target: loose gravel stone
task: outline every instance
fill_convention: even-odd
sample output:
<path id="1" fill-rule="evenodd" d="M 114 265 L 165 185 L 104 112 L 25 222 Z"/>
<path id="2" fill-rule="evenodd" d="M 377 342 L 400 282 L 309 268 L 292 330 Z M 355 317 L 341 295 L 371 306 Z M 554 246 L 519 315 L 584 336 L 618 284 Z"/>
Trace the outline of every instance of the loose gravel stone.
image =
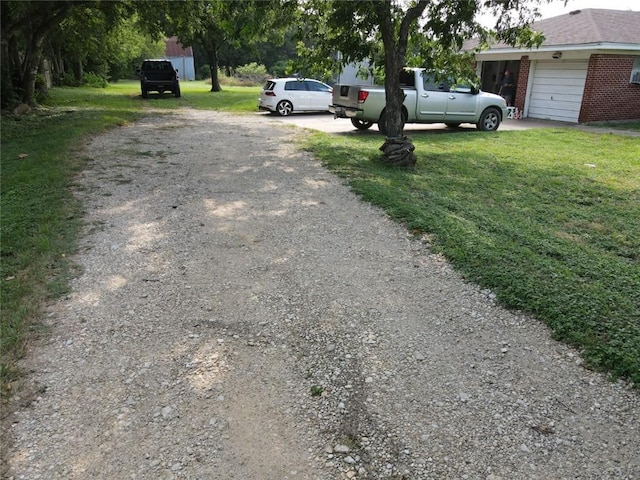
<path id="1" fill-rule="evenodd" d="M 4 417 L 6 478 L 29 479 L 323 479 L 640 479 L 640 399 L 636 389 L 583 368 L 579 353 L 552 340 L 546 328 L 531 317 L 499 307 L 494 294 L 464 281 L 443 258 L 375 208 L 362 202 L 295 142 L 307 133 L 287 128 L 265 115 L 236 116 L 204 111 L 184 110 L 149 117 L 91 139 L 83 152 L 90 164 L 77 178 L 77 197 L 84 203 L 86 230 L 74 260 L 82 269 L 68 296 L 48 306 L 44 316 L 50 332 L 32 347 L 22 366 L 27 373 L 13 410 Z"/>

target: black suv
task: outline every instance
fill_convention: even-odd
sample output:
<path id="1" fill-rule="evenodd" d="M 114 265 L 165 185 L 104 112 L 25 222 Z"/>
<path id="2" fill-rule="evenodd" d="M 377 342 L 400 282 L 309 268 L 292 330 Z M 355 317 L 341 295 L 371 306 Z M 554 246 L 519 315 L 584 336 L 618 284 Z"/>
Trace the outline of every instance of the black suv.
<path id="1" fill-rule="evenodd" d="M 178 73 L 173 67 L 172 63 L 168 60 L 155 60 L 149 59 L 143 61 L 142 65 L 138 73 L 140 77 L 142 97 L 148 98 L 148 91 L 156 91 L 161 94 L 167 91 L 171 91 L 176 97 L 180 97 L 180 89 Z"/>

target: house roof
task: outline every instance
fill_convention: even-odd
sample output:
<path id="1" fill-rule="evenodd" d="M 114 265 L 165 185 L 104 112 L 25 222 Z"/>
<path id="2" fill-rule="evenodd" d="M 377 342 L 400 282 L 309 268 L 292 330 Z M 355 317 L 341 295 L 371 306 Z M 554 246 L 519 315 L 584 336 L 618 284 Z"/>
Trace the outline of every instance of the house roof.
<path id="1" fill-rule="evenodd" d="M 583 47 L 588 46 L 597 47 L 617 45 L 640 49 L 640 11 L 599 9 L 582 9 L 558 16 L 534 22 L 531 26 L 534 31 L 543 32 L 545 39 L 540 48 L 544 49 L 562 47 Z M 491 50 L 502 49 L 514 50 L 512 46 L 499 42 L 491 46 Z M 473 39 L 465 43 L 464 49 L 472 49 L 478 45 L 477 39 Z"/>
<path id="2" fill-rule="evenodd" d="M 181 57 L 183 56 L 188 57 L 192 57 L 193 55 L 192 47 L 185 48 L 178 42 L 177 37 L 171 37 L 166 40 L 165 45 L 165 55 L 168 57 Z"/>
<path id="3" fill-rule="evenodd" d="M 574 11 L 567 14 L 538 21 L 533 23 L 532 28 L 536 31 L 544 32 L 545 38 L 543 45 L 547 46 L 574 45 L 581 44 L 604 43 L 640 44 L 640 11 L 628 11 L 601 9 L 584 9 Z"/>

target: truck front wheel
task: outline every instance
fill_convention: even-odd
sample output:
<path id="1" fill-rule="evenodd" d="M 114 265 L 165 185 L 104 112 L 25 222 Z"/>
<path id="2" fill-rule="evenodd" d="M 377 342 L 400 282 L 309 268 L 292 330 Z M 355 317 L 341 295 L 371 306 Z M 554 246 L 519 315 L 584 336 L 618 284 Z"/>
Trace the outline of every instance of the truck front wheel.
<path id="1" fill-rule="evenodd" d="M 370 128 L 373 124 L 375 122 L 366 121 L 359 119 L 355 118 L 351 118 L 351 122 L 354 127 L 359 130 L 366 130 Z"/>
<path id="2" fill-rule="evenodd" d="M 481 131 L 493 131 L 497 130 L 501 122 L 501 118 L 500 114 L 498 110 L 494 108 L 487 108 L 481 115 L 478 123 L 477 124 L 477 129 Z"/>

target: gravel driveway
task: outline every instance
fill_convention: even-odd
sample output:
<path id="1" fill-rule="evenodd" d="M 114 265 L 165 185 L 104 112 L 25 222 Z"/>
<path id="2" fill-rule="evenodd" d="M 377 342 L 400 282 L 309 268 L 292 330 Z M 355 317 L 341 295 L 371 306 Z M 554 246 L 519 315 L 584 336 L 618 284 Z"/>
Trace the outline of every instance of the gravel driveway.
<path id="1" fill-rule="evenodd" d="M 203 111 L 187 110 L 147 118 L 93 139 L 84 150 L 91 163 L 78 179 L 77 194 L 86 206 L 86 231 L 75 259 L 84 271 L 72 284 L 72 294 L 48 307 L 49 336 L 24 360 L 32 395 L 22 394 L 22 407 L 6 418 L 11 442 L 5 447 L 6 477 L 17 479 L 414 479 L 640 479 L 640 395 L 621 382 L 611 383 L 603 376 L 583 369 L 578 353 L 554 341 L 536 319 L 498 307 L 492 294 L 464 282 L 448 263 L 374 207 L 361 202 L 345 185 L 295 144 L 302 130 L 267 122 L 260 116 L 235 116 Z"/>

